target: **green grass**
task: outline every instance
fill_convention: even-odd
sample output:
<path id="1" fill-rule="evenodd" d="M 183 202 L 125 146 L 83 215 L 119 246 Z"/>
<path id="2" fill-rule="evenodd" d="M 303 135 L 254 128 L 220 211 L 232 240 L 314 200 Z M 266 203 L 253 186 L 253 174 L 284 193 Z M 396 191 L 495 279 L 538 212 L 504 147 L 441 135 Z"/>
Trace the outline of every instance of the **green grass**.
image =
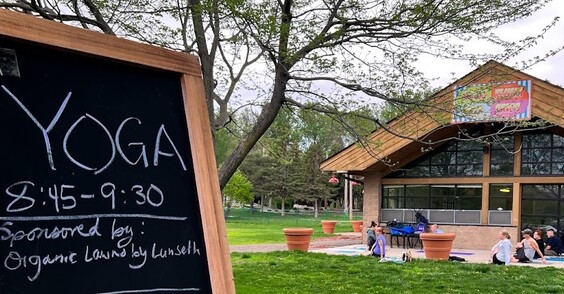
<path id="1" fill-rule="evenodd" d="M 314 228 L 314 234 L 311 239 L 330 236 L 322 233 L 321 220 L 338 220 L 335 232 L 352 232 L 352 227 L 348 219 L 345 220 L 343 215 L 331 215 L 320 213 L 319 217 L 315 218 L 310 214 L 289 214 L 283 217 L 276 213 L 244 210 L 242 209 L 231 209 L 229 216 L 226 220 L 228 241 L 230 245 L 264 244 L 285 243 L 285 238 L 282 232 L 283 228 L 299 227 Z"/>
<path id="2" fill-rule="evenodd" d="M 417 260 L 406 264 L 380 263 L 375 258 L 360 256 L 354 257 L 329 255 L 318 253 L 312 253 L 280 251 L 268 253 L 232 253 L 232 260 L 237 294 L 254 293 L 266 294 L 271 293 L 281 294 L 286 293 L 313 293 L 317 294 L 328 293 L 364 294 L 369 293 L 415 293 L 419 294 L 436 293 L 564 293 L 564 270 L 550 267 L 540 268 L 521 266 L 501 266 L 482 264 L 459 263 L 444 261 Z"/>

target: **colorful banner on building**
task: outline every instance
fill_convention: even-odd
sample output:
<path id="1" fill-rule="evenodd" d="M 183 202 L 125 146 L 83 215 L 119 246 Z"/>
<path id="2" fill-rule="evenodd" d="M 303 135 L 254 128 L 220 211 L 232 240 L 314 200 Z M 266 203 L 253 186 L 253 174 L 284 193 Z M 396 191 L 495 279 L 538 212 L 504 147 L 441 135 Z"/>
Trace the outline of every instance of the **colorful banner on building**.
<path id="1" fill-rule="evenodd" d="M 472 84 L 465 86 L 455 86 L 454 93 L 454 113 L 452 123 L 502 121 L 527 120 L 531 118 L 531 88 L 532 84 L 531 80 L 523 80 L 500 83 L 480 84 Z"/>

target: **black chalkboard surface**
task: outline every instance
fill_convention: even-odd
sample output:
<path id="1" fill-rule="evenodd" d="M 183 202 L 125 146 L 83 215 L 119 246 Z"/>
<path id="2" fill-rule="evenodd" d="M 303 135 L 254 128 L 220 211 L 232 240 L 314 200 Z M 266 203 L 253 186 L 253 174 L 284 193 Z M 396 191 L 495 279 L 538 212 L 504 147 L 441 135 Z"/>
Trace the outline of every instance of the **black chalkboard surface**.
<path id="1" fill-rule="evenodd" d="M 0 131 L 3 137 L 0 146 L 0 263 L 0 293 L 210 293 L 211 289 L 199 206 L 179 74 L 115 61 L 7 37 L 0 37 Z"/>

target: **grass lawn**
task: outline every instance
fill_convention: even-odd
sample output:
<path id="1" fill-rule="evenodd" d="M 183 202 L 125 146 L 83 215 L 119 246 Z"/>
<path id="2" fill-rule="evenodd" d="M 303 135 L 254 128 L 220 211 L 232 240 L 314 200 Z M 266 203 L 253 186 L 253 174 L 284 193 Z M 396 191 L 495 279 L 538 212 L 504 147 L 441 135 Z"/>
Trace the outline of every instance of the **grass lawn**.
<path id="1" fill-rule="evenodd" d="M 355 257 L 343 256 L 335 256 L 317 253 L 279 251 L 268 253 L 232 253 L 232 260 L 237 294 L 252 293 L 266 294 L 271 293 L 313 293 L 317 294 L 328 293 L 364 294 L 371 293 L 415 293 L 419 294 L 440 293 L 564 293 L 564 270 L 553 268 L 536 268 L 524 266 L 500 266 L 484 264 L 475 264 L 441 261 L 418 260 L 406 264 L 380 263 L 375 258 L 360 256 Z"/>
<path id="2" fill-rule="evenodd" d="M 343 215 L 327 215 L 320 213 L 319 217 L 315 218 L 310 214 L 289 214 L 283 217 L 276 213 L 244 210 L 242 209 L 231 209 L 229 216 L 226 220 L 229 245 L 263 244 L 282 243 L 286 242 L 282 230 L 283 228 L 300 227 L 314 228 L 314 234 L 311 239 L 329 236 L 322 233 L 321 220 L 338 220 L 335 232 L 352 232 L 352 227 L 348 219 L 344 219 Z"/>

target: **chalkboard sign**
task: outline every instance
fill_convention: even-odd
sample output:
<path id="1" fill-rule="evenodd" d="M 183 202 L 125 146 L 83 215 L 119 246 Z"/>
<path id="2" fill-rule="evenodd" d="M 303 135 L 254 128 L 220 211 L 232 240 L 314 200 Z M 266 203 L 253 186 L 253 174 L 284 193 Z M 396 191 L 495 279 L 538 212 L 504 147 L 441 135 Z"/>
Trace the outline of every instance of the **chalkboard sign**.
<path id="1" fill-rule="evenodd" d="M 198 64 L 194 57 L 0 10 L 0 129 L 3 137 L 0 146 L 0 263 L 0 293 L 233 293 L 233 286 L 227 248 L 214 160 Z M 78 41 L 82 37 L 85 41 L 76 48 L 70 40 Z"/>

